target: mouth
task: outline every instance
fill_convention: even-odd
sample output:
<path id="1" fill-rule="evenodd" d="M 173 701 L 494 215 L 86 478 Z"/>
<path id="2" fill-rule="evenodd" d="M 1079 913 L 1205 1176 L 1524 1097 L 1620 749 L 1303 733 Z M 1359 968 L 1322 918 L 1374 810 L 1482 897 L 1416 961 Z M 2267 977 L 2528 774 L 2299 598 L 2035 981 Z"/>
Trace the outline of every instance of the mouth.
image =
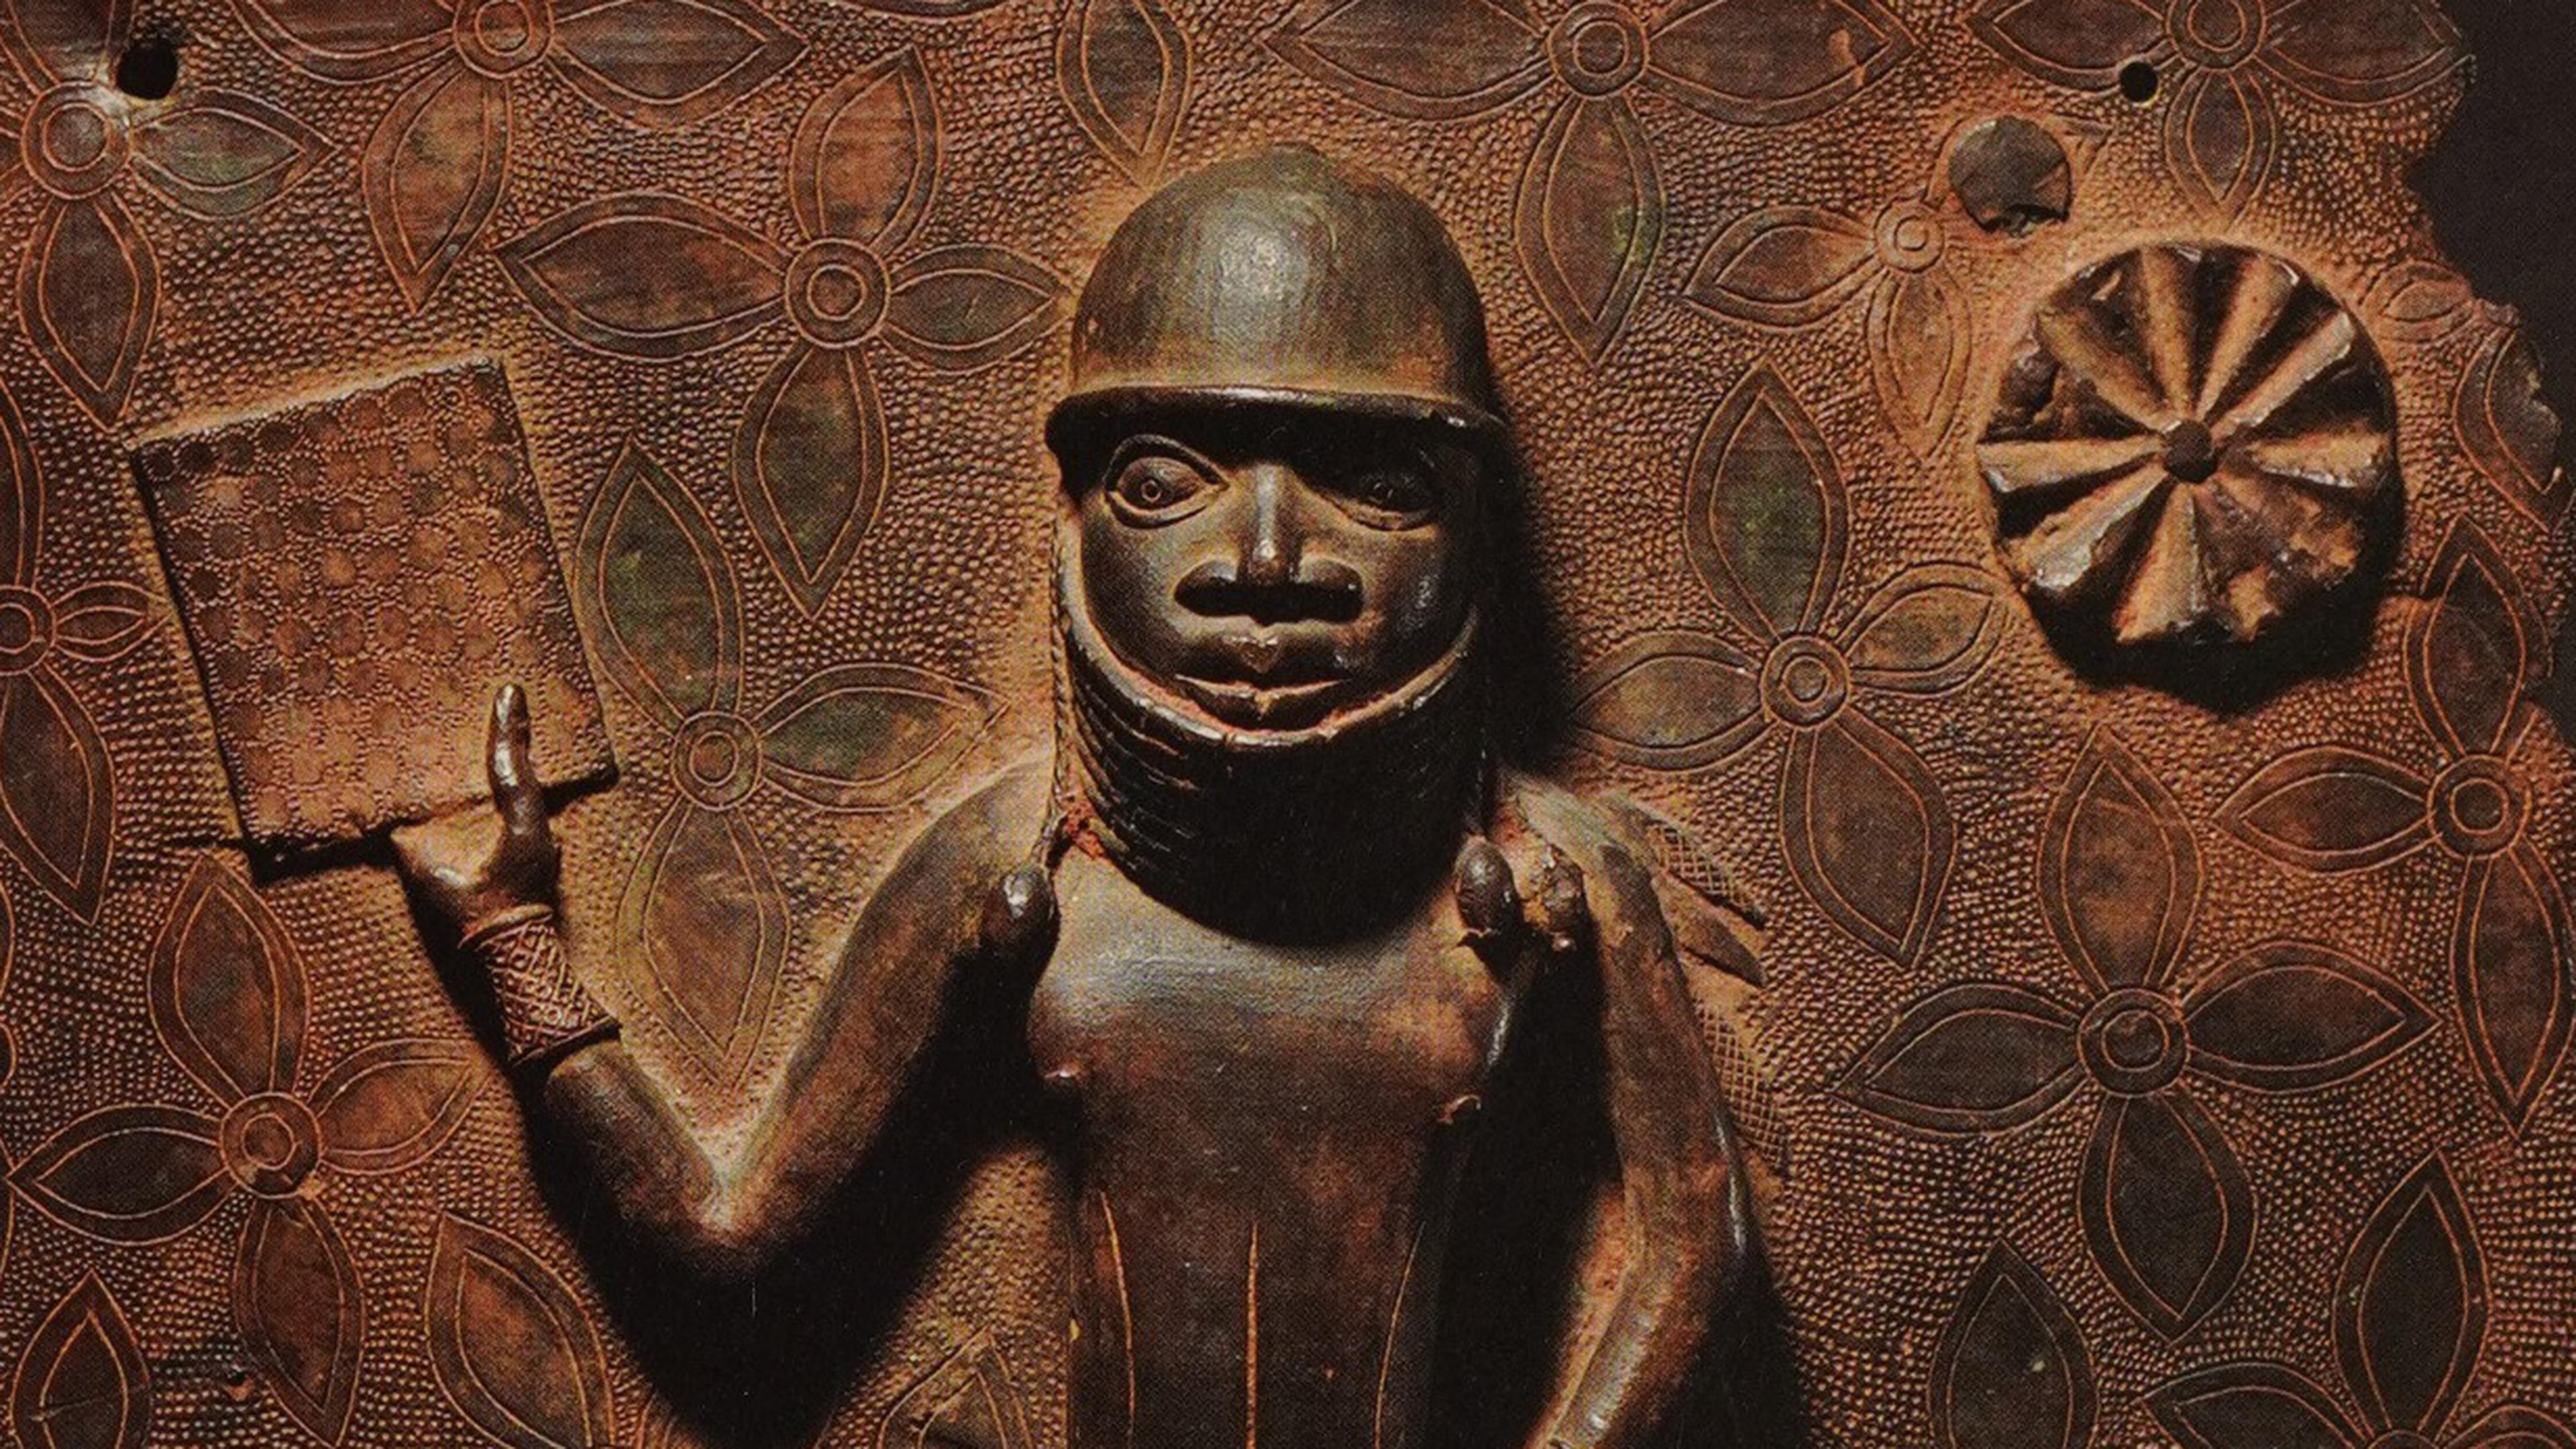
<path id="1" fill-rule="evenodd" d="M 1317 722 L 1330 713 L 1351 688 L 1351 681 L 1342 677 L 1299 684 L 1261 685 L 1243 681 L 1210 679 L 1184 674 L 1175 680 L 1186 695 L 1218 719 L 1263 728 L 1297 728 Z"/>

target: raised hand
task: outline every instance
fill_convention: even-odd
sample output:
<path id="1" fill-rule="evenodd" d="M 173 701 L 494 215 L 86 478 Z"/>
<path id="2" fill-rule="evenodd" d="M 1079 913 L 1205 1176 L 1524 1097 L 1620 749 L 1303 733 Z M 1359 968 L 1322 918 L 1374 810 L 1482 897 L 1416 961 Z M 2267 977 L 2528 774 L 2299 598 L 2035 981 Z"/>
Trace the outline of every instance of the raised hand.
<path id="1" fill-rule="evenodd" d="M 396 829 L 391 835 L 398 869 L 428 916 L 459 936 L 511 909 L 552 903 L 559 866 L 559 852 L 550 830 L 545 799 L 531 760 L 530 720 L 523 691 L 512 683 L 497 691 L 492 704 L 487 747 L 491 810 L 472 809 Z"/>

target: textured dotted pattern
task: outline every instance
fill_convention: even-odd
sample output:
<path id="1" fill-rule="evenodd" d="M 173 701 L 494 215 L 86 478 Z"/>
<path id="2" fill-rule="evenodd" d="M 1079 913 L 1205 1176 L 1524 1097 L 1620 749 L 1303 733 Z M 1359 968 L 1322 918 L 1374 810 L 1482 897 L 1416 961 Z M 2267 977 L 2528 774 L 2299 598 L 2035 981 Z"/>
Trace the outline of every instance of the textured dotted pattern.
<path id="1" fill-rule="evenodd" d="M 414 820 L 481 798 L 486 789 L 479 741 L 456 729 L 508 681 L 524 685 L 540 729 L 539 754 L 556 783 L 598 780 L 613 763 L 502 369 L 480 363 L 435 371 L 226 425 L 156 438 L 135 454 L 175 594 L 193 643 L 242 824 L 254 845 L 271 850 L 351 840 L 390 822 Z"/>

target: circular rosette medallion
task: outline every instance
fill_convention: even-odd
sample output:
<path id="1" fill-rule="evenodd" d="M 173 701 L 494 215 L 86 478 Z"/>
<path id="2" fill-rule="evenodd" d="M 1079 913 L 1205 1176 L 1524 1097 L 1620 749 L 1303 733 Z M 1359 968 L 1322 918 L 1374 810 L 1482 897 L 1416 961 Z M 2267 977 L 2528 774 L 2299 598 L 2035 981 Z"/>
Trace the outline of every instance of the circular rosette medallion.
<path id="1" fill-rule="evenodd" d="M 2398 488 L 2392 401 L 2386 370 L 2353 314 L 2298 268 L 2272 255 L 2235 247 L 2159 245 L 2123 253 L 2082 271 L 2041 303 L 2008 367 L 1976 456 L 1994 504 L 2003 558 L 2035 601 L 2104 624 L 2121 643 L 2254 641 L 2379 564 Z"/>

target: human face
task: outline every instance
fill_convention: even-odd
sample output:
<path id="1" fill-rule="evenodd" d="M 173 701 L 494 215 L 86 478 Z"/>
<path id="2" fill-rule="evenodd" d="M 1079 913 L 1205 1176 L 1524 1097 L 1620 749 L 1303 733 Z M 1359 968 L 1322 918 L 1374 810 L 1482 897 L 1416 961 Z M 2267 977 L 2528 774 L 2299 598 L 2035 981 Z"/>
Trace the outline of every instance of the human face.
<path id="1" fill-rule="evenodd" d="M 1459 636 L 1470 611 L 1482 465 L 1474 452 L 1429 427 L 1314 413 L 1285 413 L 1260 419 L 1177 416 L 1149 420 L 1104 452 L 1078 503 L 1084 604 L 1104 641 L 1128 666 L 1230 725 L 1298 729 L 1389 693 L 1436 661 Z"/>

